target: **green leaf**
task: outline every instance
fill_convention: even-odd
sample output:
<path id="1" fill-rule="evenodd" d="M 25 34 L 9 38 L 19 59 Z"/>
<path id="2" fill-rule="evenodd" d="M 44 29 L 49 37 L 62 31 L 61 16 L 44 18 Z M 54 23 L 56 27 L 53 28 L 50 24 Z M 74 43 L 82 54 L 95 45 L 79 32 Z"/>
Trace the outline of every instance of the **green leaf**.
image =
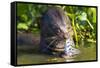
<path id="1" fill-rule="evenodd" d="M 26 14 L 22 14 L 21 16 L 21 20 L 25 22 L 29 19 L 28 18 Z"/>
<path id="2" fill-rule="evenodd" d="M 78 16 L 81 21 L 86 21 L 87 19 L 87 15 L 84 11 L 82 14 Z"/>
<path id="3" fill-rule="evenodd" d="M 93 13 L 93 19 L 92 19 L 95 24 L 96 22 L 96 8 L 91 8 L 91 9 Z"/>
<path id="4" fill-rule="evenodd" d="M 28 30 L 28 26 L 24 23 L 19 23 L 17 26 L 18 29 L 23 29 Z"/>

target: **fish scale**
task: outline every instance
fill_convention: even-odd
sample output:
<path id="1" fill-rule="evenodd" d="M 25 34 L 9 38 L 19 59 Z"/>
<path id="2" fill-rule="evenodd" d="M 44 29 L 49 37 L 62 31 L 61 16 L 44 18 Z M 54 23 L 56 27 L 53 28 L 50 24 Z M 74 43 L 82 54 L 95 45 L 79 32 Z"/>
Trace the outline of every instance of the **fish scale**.
<path id="1" fill-rule="evenodd" d="M 76 48 L 75 47 L 74 41 L 69 38 L 68 40 L 67 38 L 64 49 L 64 54 L 66 54 L 68 56 L 72 56 L 80 53 L 80 51 Z"/>

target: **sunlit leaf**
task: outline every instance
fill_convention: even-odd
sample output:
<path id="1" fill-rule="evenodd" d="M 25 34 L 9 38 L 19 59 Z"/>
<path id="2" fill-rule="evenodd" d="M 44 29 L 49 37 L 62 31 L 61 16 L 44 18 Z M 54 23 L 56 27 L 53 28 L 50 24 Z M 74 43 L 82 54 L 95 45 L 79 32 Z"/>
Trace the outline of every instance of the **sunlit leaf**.
<path id="1" fill-rule="evenodd" d="M 22 16 L 21 14 L 21 18 L 25 23 L 28 19 L 27 15 L 23 14 Z"/>
<path id="2" fill-rule="evenodd" d="M 91 8 L 91 9 L 93 13 L 93 19 L 92 19 L 95 24 L 96 22 L 96 8 Z"/>
<path id="3" fill-rule="evenodd" d="M 18 29 L 23 29 L 28 30 L 28 26 L 24 23 L 19 23 L 17 26 Z"/>
<path id="4" fill-rule="evenodd" d="M 87 15 L 84 11 L 80 16 L 78 16 L 81 21 L 83 21 L 87 20 Z"/>

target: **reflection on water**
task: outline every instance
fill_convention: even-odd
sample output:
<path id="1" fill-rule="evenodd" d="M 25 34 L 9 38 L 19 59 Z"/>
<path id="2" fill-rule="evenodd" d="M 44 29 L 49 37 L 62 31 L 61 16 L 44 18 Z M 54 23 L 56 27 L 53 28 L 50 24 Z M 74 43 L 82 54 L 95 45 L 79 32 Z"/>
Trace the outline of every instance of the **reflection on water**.
<path id="1" fill-rule="evenodd" d="M 74 61 L 74 59 L 67 59 L 64 61 L 69 62 Z"/>
<path id="2" fill-rule="evenodd" d="M 18 48 L 18 54 L 17 58 L 18 62 L 16 62 L 20 65 L 21 64 L 35 64 L 46 63 L 50 63 L 65 62 L 80 61 L 95 60 L 96 60 L 96 44 L 94 43 L 87 43 L 89 44 L 85 43 L 87 44 L 86 48 L 84 45 L 84 47 L 82 46 L 79 48 L 81 52 L 80 54 L 74 57 L 70 58 L 66 58 L 66 59 L 60 57 L 44 54 L 42 54 L 35 49 L 37 48 L 33 49 L 35 48 L 31 46 L 27 46 L 23 45 L 24 46 L 19 45 Z M 88 46 L 89 45 L 91 46 Z"/>

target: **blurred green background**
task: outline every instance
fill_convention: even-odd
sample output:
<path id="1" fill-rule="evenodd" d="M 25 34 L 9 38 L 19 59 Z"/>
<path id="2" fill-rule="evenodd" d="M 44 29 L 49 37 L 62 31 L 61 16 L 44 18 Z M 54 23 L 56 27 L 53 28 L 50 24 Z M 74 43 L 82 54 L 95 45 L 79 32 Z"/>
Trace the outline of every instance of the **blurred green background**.
<path id="1" fill-rule="evenodd" d="M 57 5 L 48 5 L 44 4 L 40 5 L 35 4 L 17 3 L 17 32 L 32 33 L 34 35 L 39 35 L 40 33 L 40 26 L 39 28 L 40 19 L 43 13 L 50 8 L 48 7 L 58 7 L 62 8 L 65 12 L 66 16 L 69 16 L 70 19 L 72 23 L 71 23 L 73 28 L 74 34 L 74 40 L 77 48 L 81 49 L 83 53 L 84 54 L 79 55 L 76 59 L 76 61 L 90 60 L 95 60 L 96 58 L 96 35 L 97 29 L 95 28 L 97 28 L 96 24 L 97 26 L 96 16 L 97 18 L 96 14 L 97 15 L 96 11 L 96 7 L 92 7 L 80 6 L 73 6 Z M 30 57 L 29 53 L 28 55 L 21 56 L 21 59 L 19 55 L 18 57 L 18 64 L 28 64 L 35 63 L 35 64 L 43 62 L 44 63 L 46 62 L 47 64 L 47 61 L 44 61 L 44 62 L 40 60 L 41 59 L 36 60 L 36 59 L 41 57 L 43 58 L 42 60 L 46 59 L 42 57 L 44 57 L 44 55 L 31 55 Z M 18 53 L 24 54 L 24 52 L 19 51 Z M 57 62 L 59 61 L 53 60 L 53 62 Z M 27 61 L 26 58 L 29 58 Z M 34 57 L 31 56 L 36 56 L 35 57 L 35 58 Z M 34 59 L 35 59 L 36 61 L 34 61 Z M 33 59 L 33 61 L 31 60 L 32 59 Z M 49 57 L 50 59 L 50 56 Z"/>

